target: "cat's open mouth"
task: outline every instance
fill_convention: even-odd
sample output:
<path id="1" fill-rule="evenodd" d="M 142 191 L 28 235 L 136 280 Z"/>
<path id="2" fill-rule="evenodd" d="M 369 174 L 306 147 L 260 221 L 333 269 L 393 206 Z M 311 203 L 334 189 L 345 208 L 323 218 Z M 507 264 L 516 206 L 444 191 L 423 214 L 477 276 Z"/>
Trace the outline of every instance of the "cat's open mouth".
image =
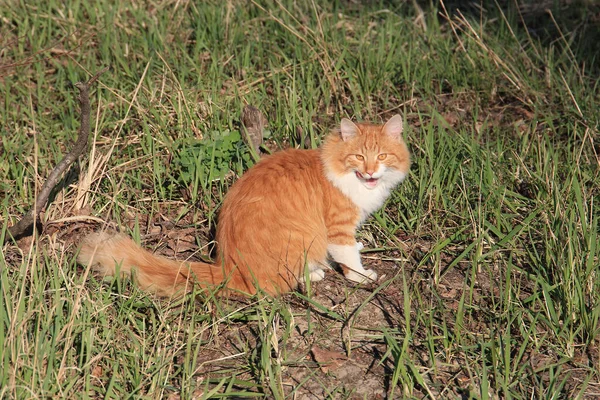
<path id="1" fill-rule="evenodd" d="M 375 188 L 377 185 L 379 179 L 377 178 L 365 178 L 360 172 L 356 171 L 355 172 L 356 176 L 369 188 Z"/>

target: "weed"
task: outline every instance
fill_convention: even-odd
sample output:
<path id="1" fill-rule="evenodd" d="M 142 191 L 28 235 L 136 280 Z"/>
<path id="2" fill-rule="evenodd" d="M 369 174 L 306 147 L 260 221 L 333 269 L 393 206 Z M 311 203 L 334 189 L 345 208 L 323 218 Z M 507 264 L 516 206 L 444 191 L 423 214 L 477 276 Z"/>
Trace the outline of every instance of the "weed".
<path id="1" fill-rule="evenodd" d="M 594 5 L 583 2 L 579 11 L 557 12 L 560 1 L 541 14 L 533 2 L 483 2 L 477 9 L 447 1 L 432 4 L 266 1 L 241 2 L 91 1 L 7 1 L 0 5 L 0 187 L 2 234 L 33 202 L 44 179 L 77 134 L 77 99 L 69 85 L 110 64 L 92 98 L 93 146 L 42 214 L 43 232 L 29 241 L 5 244 L 0 261 L 0 397 L 165 398 L 265 397 L 362 398 L 591 398 L 598 391 L 600 294 L 598 224 L 598 97 L 596 42 L 583 40 L 596 30 Z M 180 300 L 154 299 L 123 278 L 103 280 L 74 263 L 79 233 L 96 228 L 98 219 L 117 226 L 154 251 L 179 258 L 203 257 L 220 204 L 231 183 L 254 163 L 237 130 L 240 109 L 249 103 L 261 109 L 269 121 L 271 151 L 291 146 L 318 147 L 324 134 L 344 116 L 378 122 L 401 111 L 414 161 L 409 178 L 360 230 L 364 262 L 382 277 L 376 285 L 353 287 L 334 271 L 301 291 L 279 298 L 223 299 L 198 292 Z M 315 347 L 337 359 L 332 365 L 310 355 Z M 178 242 L 193 244 L 181 250 Z"/>

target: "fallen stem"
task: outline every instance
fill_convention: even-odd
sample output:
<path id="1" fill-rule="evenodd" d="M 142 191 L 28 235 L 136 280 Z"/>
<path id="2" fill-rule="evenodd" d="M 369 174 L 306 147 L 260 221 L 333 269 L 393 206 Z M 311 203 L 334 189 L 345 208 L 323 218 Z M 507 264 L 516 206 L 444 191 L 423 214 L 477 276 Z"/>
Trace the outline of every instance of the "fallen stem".
<path id="1" fill-rule="evenodd" d="M 90 108 L 89 91 L 90 87 L 98 78 L 103 73 L 109 69 L 106 66 L 86 82 L 78 82 L 73 85 L 80 90 L 79 98 L 81 109 L 81 122 L 78 137 L 73 148 L 58 164 L 50 173 L 46 181 L 42 187 L 33 207 L 14 225 L 7 229 L 9 234 L 5 236 L 5 242 L 9 238 L 17 239 L 25 235 L 29 228 L 34 226 L 41 211 L 45 207 L 51 192 L 58 183 L 61 176 L 70 166 L 85 150 L 87 146 L 90 130 Z"/>

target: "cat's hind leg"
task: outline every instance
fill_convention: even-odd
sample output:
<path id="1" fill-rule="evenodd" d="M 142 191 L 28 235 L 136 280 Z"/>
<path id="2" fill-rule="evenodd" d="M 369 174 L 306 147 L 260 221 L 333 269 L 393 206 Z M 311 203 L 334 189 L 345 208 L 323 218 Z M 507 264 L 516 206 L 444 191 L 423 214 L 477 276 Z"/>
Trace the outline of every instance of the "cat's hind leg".
<path id="1" fill-rule="evenodd" d="M 309 277 L 310 278 L 311 282 L 315 282 L 323 280 L 325 276 L 325 271 L 319 267 L 315 267 L 315 268 L 310 270 Z"/>
<path id="2" fill-rule="evenodd" d="M 313 262 L 307 262 L 308 273 L 308 277 L 311 282 L 315 282 L 323 280 L 325 276 L 325 272 L 323 268 L 327 265 L 323 263 Z M 305 276 L 304 274 L 299 278 L 300 282 L 305 282 Z"/>

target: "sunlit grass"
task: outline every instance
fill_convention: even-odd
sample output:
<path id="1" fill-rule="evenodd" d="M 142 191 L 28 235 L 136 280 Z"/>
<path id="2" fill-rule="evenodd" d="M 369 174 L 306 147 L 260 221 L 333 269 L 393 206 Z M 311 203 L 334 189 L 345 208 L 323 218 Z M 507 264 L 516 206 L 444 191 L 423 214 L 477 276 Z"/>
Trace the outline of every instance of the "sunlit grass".
<path id="1" fill-rule="evenodd" d="M 598 221 L 598 82 L 564 35 L 549 44 L 524 29 L 513 11 L 501 13 L 493 4 L 482 14 L 400 5 L 306 2 L 153 2 L 11 2 L 0 6 L 0 75 L 1 95 L 0 180 L 2 232 L 29 208 L 44 178 L 73 142 L 79 124 L 77 97 L 70 85 L 109 64 L 92 98 L 93 146 L 41 216 L 46 230 L 32 241 L 5 244 L 0 260 L 0 398 L 125 398 L 292 397 L 320 391 L 316 396 L 339 398 L 366 397 L 360 382 L 335 380 L 336 372 L 323 373 L 309 354 L 313 345 L 334 350 L 354 360 L 369 353 L 371 360 L 364 377 L 374 377 L 387 396 L 413 398 L 582 398 L 598 392 L 600 295 Z M 344 116 L 378 122 L 400 111 L 408 122 L 405 137 L 413 155 L 411 175 L 359 233 L 366 261 L 387 272 L 374 288 L 354 288 L 331 271 L 326 280 L 286 297 L 225 300 L 199 294 L 172 302 L 148 296 L 126 279 L 101 280 L 73 262 L 78 232 L 68 233 L 75 225 L 61 219 L 75 215 L 82 224 L 88 214 L 118 226 L 155 251 L 172 251 L 166 232 L 195 228 L 197 256 L 208 257 L 208 242 L 221 202 L 231 183 L 253 163 L 245 147 L 222 139 L 239 131 L 239 115 L 245 104 L 255 105 L 266 114 L 273 147 L 317 147 L 325 133 Z"/>

